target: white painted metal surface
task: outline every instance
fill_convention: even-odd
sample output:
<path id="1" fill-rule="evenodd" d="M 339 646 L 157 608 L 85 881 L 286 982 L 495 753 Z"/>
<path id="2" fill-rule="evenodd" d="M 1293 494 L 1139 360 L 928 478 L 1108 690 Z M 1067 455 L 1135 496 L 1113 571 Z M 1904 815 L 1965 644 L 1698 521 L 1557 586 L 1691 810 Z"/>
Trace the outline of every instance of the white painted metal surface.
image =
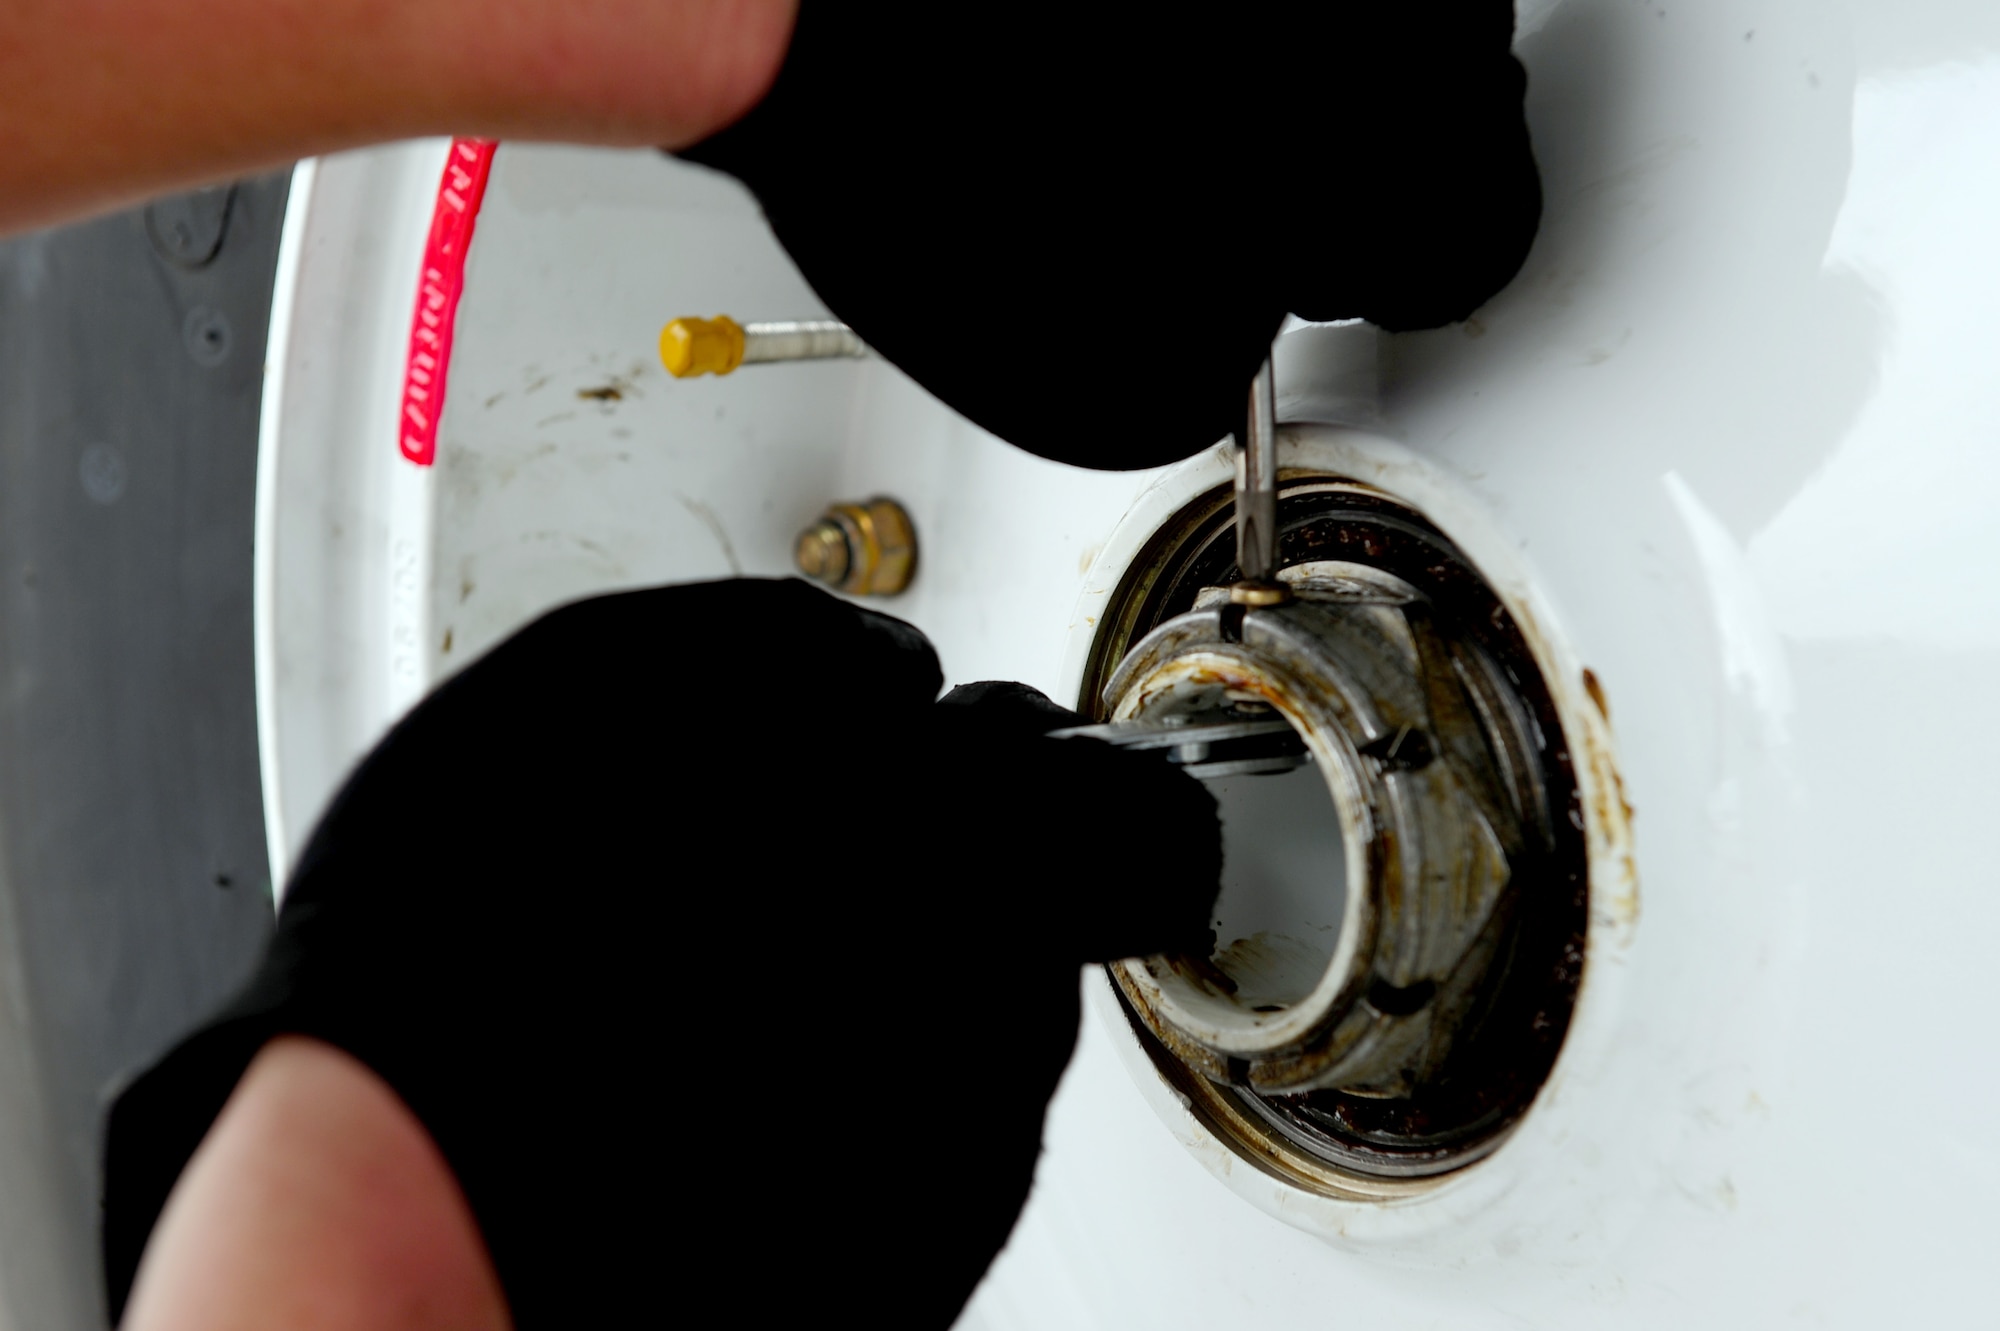
<path id="1" fill-rule="evenodd" d="M 306 834 L 347 769 L 426 686 L 422 648 L 427 636 L 422 583 L 429 559 L 433 477 L 401 460 L 394 443 L 406 349 L 425 236 L 447 146 L 441 140 L 340 156 L 298 167 L 288 207 L 273 305 L 259 463 L 255 581 L 259 739 L 272 879 L 278 891 Z M 389 430 L 389 448 L 376 443 Z"/>
<path id="2" fill-rule="evenodd" d="M 1544 627 L 1553 657 L 1602 679 L 1634 821 L 1637 893 L 1599 894 L 1583 1013 L 1548 1094 L 1517 1138 L 1450 1188 L 1401 1207 L 1340 1207 L 1290 1194 L 1202 1139 L 1099 1003 L 1054 1108 L 1034 1202 L 966 1317 L 966 1326 L 1852 1326 L 1986 1323 L 2000 1058 L 1985 1039 L 2000 915 L 1980 816 L 2000 795 L 1989 753 L 2000 739 L 2000 425 L 2000 336 L 2000 9 L 1974 4 L 1543 0 L 1523 7 L 1521 50 L 1549 209 L 1522 277 L 1465 327 L 1386 339 L 1372 430 L 1292 429 L 1287 446 L 1373 478 L 1428 508 Z M 791 535 L 825 500 L 891 492 L 911 507 L 925 545 L 917 585 L 892 607 L 933 634 L 953 680 L 1003 676 L 1073 690 L 1093 614 L 1138 535 L 1220 473 L 1212 456 L 1147 475 L 1098 476 L 1031 459 L 966 425 L 880 361 L 749 368 L 723 380 L 669 381 L 651 357 L 658 324 L 677 313 L 804 318 L 822 313 L 733 184 L 654 156 L 502 146 L 473 249 L 435 475 L 400 461 L 379 350 L 398 363 L 440 148 L 411 147 L 321 162 L 298 225 L 283 381 L 268 415 L 260 656 L 275 845 L 293 847 L 344 767 L 417 691 L 544 607 L 589 590 L 668 579 L 785 572 Z M 1351 383 L 1281 390 L 1281 414 L 1354 416 Z M 418 680 L 396 674 L 403 626 L 419 634 Z M 397 541 L 416 543 L 414 609 Z"/>

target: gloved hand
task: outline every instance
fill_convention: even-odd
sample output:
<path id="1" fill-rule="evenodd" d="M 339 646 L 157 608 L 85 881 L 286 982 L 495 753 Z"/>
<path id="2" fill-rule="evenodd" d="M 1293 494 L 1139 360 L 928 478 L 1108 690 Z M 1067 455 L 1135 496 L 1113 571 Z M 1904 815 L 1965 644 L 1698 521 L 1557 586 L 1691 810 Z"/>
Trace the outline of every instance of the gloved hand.
<path id="1" fill-rule="evenodd" d="M 757 194 L 777 235 L 825 303 L 880 353 L 970 419 L 1020 447 L 1062 461 L 1106 469 L 1155 465 L 1188 456 L 1241 427 L 1248 386 L 1286 312 L 1317 320 L 1362 317 L 1393 331 L 1462 320 L 1519 270 L 1540 219 L 1540 191 L 1521 108 L 1526 76 L 1511 54 L 1512 0 L 1391 3 L 1321 0 L 1211 7 L 1196 16 L 1162 7 L 953 5 L 911 0 L 805 0 L 776 86 L 745 118 L 681 155 L 737 175 Z"/>
<path id="2" fill-rule="evenodd" d="M 548 614 L 435 691 L 359 767 L 312 838 L 288 893 L 271 959 L 236 1006 L 141 1080 L 113 1112 L 107 1166 L 107 1255 L 116 1306 L 165 1195 L 252 1052 L 281 1030 L 315 1035 L 353 1053 L 389 1082 L 429 1130 L 467 1193 L 520 1330 L 652 1324 L 693 1291 L 751 1268 L 769 1275 L 726 1291 L 736 1321 L 790 1326 L 858 1312 L 872 1325 L 946 1327 L 1002 1244 L 1030 1187 L 1045 1108 L 1077 1035 L 1080 964 L 1129 954 L 1205 949 L 1221 854 L 1214 803 L 1198 782 L 1148 757 L 1044 732 L 1077 719 L 1021 685 L 974 685 L 936 701 L 942 675 L 918 631 L 794 582 L 734 581 L 604 596 Z"/>

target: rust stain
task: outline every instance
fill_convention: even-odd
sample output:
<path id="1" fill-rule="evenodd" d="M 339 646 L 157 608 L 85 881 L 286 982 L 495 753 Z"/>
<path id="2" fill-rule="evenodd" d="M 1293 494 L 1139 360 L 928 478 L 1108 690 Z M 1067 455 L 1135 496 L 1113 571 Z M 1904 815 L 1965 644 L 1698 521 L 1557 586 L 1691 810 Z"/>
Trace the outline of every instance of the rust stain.
<path id="1" fill-rule="evenodd" d="M 1617 822 L 1628 828 L 1634 816 L 1634 810 L 1627 796 L 1621 773 L 1608 754 L 1602 754 L 1597 765 L 1608 780 L 1601 780 L 1598 785 L 1595 811 L 1601 820 L 1608 823 L 1612 812 L 1606 798 L 1615 799 L 1621 816 Z M 1609 704 L 1600 679 L 1587 666 L 1580 672 L 1584 689 L 1608 726 L 1611 720 Z"/>
<path id="2" fill-rule="evenodd" d="M 1615 765 L 1606 764 L 1614 788 L 1614 792 L 1623 815 L 1625 823 L 1629 825 L 1634 818 L 1635 810 L 1627 795 L 1621 772 Z"/>
<path id="3" fill-rule="evenodd" d="M 1611 719 L 1609 705 L 1600 680 L 1590 668 L 1586 667 L 1582 669 L 1582 684 L 1602 717 L 1609 723 Z"/>
<path id="4" fill-rule="evenodd" d="M 602 385 L 578 390 L 576 396 L 581 400 L 607 404 L 619 402 L 628 396 L 642 396 L 637 387 L 638 378 L 646 372 L 644 364 L 635 364 L 623 374 L 613 373 Z"/>
<path id="5" fill-rule="evenodd" d="M 1627 931 L 1638 924 L 1641 911 L 1638 878 L 1631 848 L 1631 832 L 1635 811 L 1627 796 L 1621 773 L 1601 739 L 1586 732 L 1580 739 L 1585 758 L 1595 778 L 1588 787 L 1594 821 L 1605 844 L 1593 851 L 1593 861 L 1601 855 L 1616 881 L 1593 882 L 1593 907 L 1600 906 Z M 1604 888 L 1601 898 L 1597 889 Z"/>
<path id="6" fill-rule="evenodd" d="M 1610 749 L 1608 701 L 1595 673 L 1584 667 L 1579 678 L 1605 726 L 1600 733 L 1585 723 L 1569 741 L 1580 767 L 1579 778 L 1587 771 L 1592 780 L 1576 782 L 1579 795 L 1589 792 L 1591 822 L 1594 828 L 1589 851 L 1589 898 L 1592 917 L 1614 924 L 1627 942 L 1641 915 L 1641 892 L 1632 845 L 1632 828 L 1635 811 L 1626 794 L 1622 775 Z M 1528 605 L 1510 601 L 1508 607 L 1537 660 L 1547 661 L 1556 654 Z M 1546 675 L 1552 683 L 1560 678 L 1553 670 Z M 1572 817 L 1582 817 L 1583 809 L 1572 811 Z"/>

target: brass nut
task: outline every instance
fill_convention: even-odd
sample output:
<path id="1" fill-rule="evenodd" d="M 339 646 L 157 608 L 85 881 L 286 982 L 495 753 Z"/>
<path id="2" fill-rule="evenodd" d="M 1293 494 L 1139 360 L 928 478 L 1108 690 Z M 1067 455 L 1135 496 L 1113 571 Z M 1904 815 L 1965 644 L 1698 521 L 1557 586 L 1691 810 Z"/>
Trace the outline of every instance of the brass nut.
<path id="1" fill-rule="evenodd" d="M 906 510 L 893 499 L 878 496 L 862 503 L 835 503 L 799 534 L 795 546 L 795 563 L 800 572 L 834 589 L 856 595 L 894 596 L 907 588 L 914 574 L 917 550 L 914 527 Z"/>
<path id="2" fill-rule="evenodd" d="M 846 578 L 851 561 L 848 539 L 843 528 L 834 521 L 818 521 L 799 534 L 795 547 L 795 563 L 800 572 L 823 583 L 837 586 Z"/>
<path id="3" fill-rule="evenodd" d="M 1294 598 L 1291 589 L 1280 582 L 1243 580 L 1231 585 L 1229 589 L 1229 599 L 1233 604 L 1251 608 L 1264 608 L 1286 604 Z"/>

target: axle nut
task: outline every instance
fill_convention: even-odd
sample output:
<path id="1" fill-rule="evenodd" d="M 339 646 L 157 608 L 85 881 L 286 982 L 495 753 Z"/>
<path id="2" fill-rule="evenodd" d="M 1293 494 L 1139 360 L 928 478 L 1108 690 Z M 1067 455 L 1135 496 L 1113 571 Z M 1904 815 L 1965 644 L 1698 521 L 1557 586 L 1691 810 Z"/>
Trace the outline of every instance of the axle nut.
<path id="1" fill-rule="evenodd" d="M 1155 1035 L 1185 1063 L 1212 1078 L 1279 1095 L 1328 1087 L 1371 1098 L 1405 1097 L 1445 1065 L 1462 1013 L 1479 1010 L 1487 978 L 1504 965 L 1499 944 L 1510 909 L 1514 870 L 1532 833 L 1520 811 L 1527 804 L 1494 754 L 1480 719 L 1498 704 L 1473 698 L 1479 665 L 1426 599 L 1388 578 L 1371 587 L 1354 579 L 1251 611 L 1230 634 L 1220 608 L 1199 609 L 1166 622 L 1133 647 L 1105 689 L 1104 703 L 1118 721 L 1218 714 L 1244 692 L 1283 712 L 1308 747 L 1339 815 L 1347 863 L 1338 872 L 1344 914 L 1323 957 L 1302 941 L 1329 921 L 1254 934 L 1237 959 L 1156 957 L 1117 963 L 1111 972 Z"/>
<path id="2" fill-rule="evenodd" d="M 1108 968 L 1136 1034 L 1182 1103 L 1240 1159 L 1328 1198 L 1396 1202 L 1491 1153 L 1530 1111 L 1556 1062 L 1583 974 L 1591 872 L 1586 803 L 1535 645 L 1476 565 L 1420 511 L 1371 484 L 1294 472 L 1278 485 L 1280 599 L 1242 582 L 1227 489 L 1217 487 L 1160 527 L 1100 612 L 1083 694 L 1106 732 L 1169 735 L 1189 725 L 1208 735 L 1282 719 L 1311 760 L 1308 767 L 1248 766 L 1265 748 L 1214 750 L 1182 768 L 1212 783 L 1224 812 L 1225 869 L 1207 950 L 1114 962 Z"/>
<path id="3" fill-rule="evenodd" d="M 819 518 L 800 533 L 795 544 L 795 562 L 799 572 L 834 589 L 854 595 L 894 596 L 907 588 L 914 574 L 917 549 L 914 527 L 906 510 L 893 499 L 879 496 L 862 503 L 833 503 Z"/>

